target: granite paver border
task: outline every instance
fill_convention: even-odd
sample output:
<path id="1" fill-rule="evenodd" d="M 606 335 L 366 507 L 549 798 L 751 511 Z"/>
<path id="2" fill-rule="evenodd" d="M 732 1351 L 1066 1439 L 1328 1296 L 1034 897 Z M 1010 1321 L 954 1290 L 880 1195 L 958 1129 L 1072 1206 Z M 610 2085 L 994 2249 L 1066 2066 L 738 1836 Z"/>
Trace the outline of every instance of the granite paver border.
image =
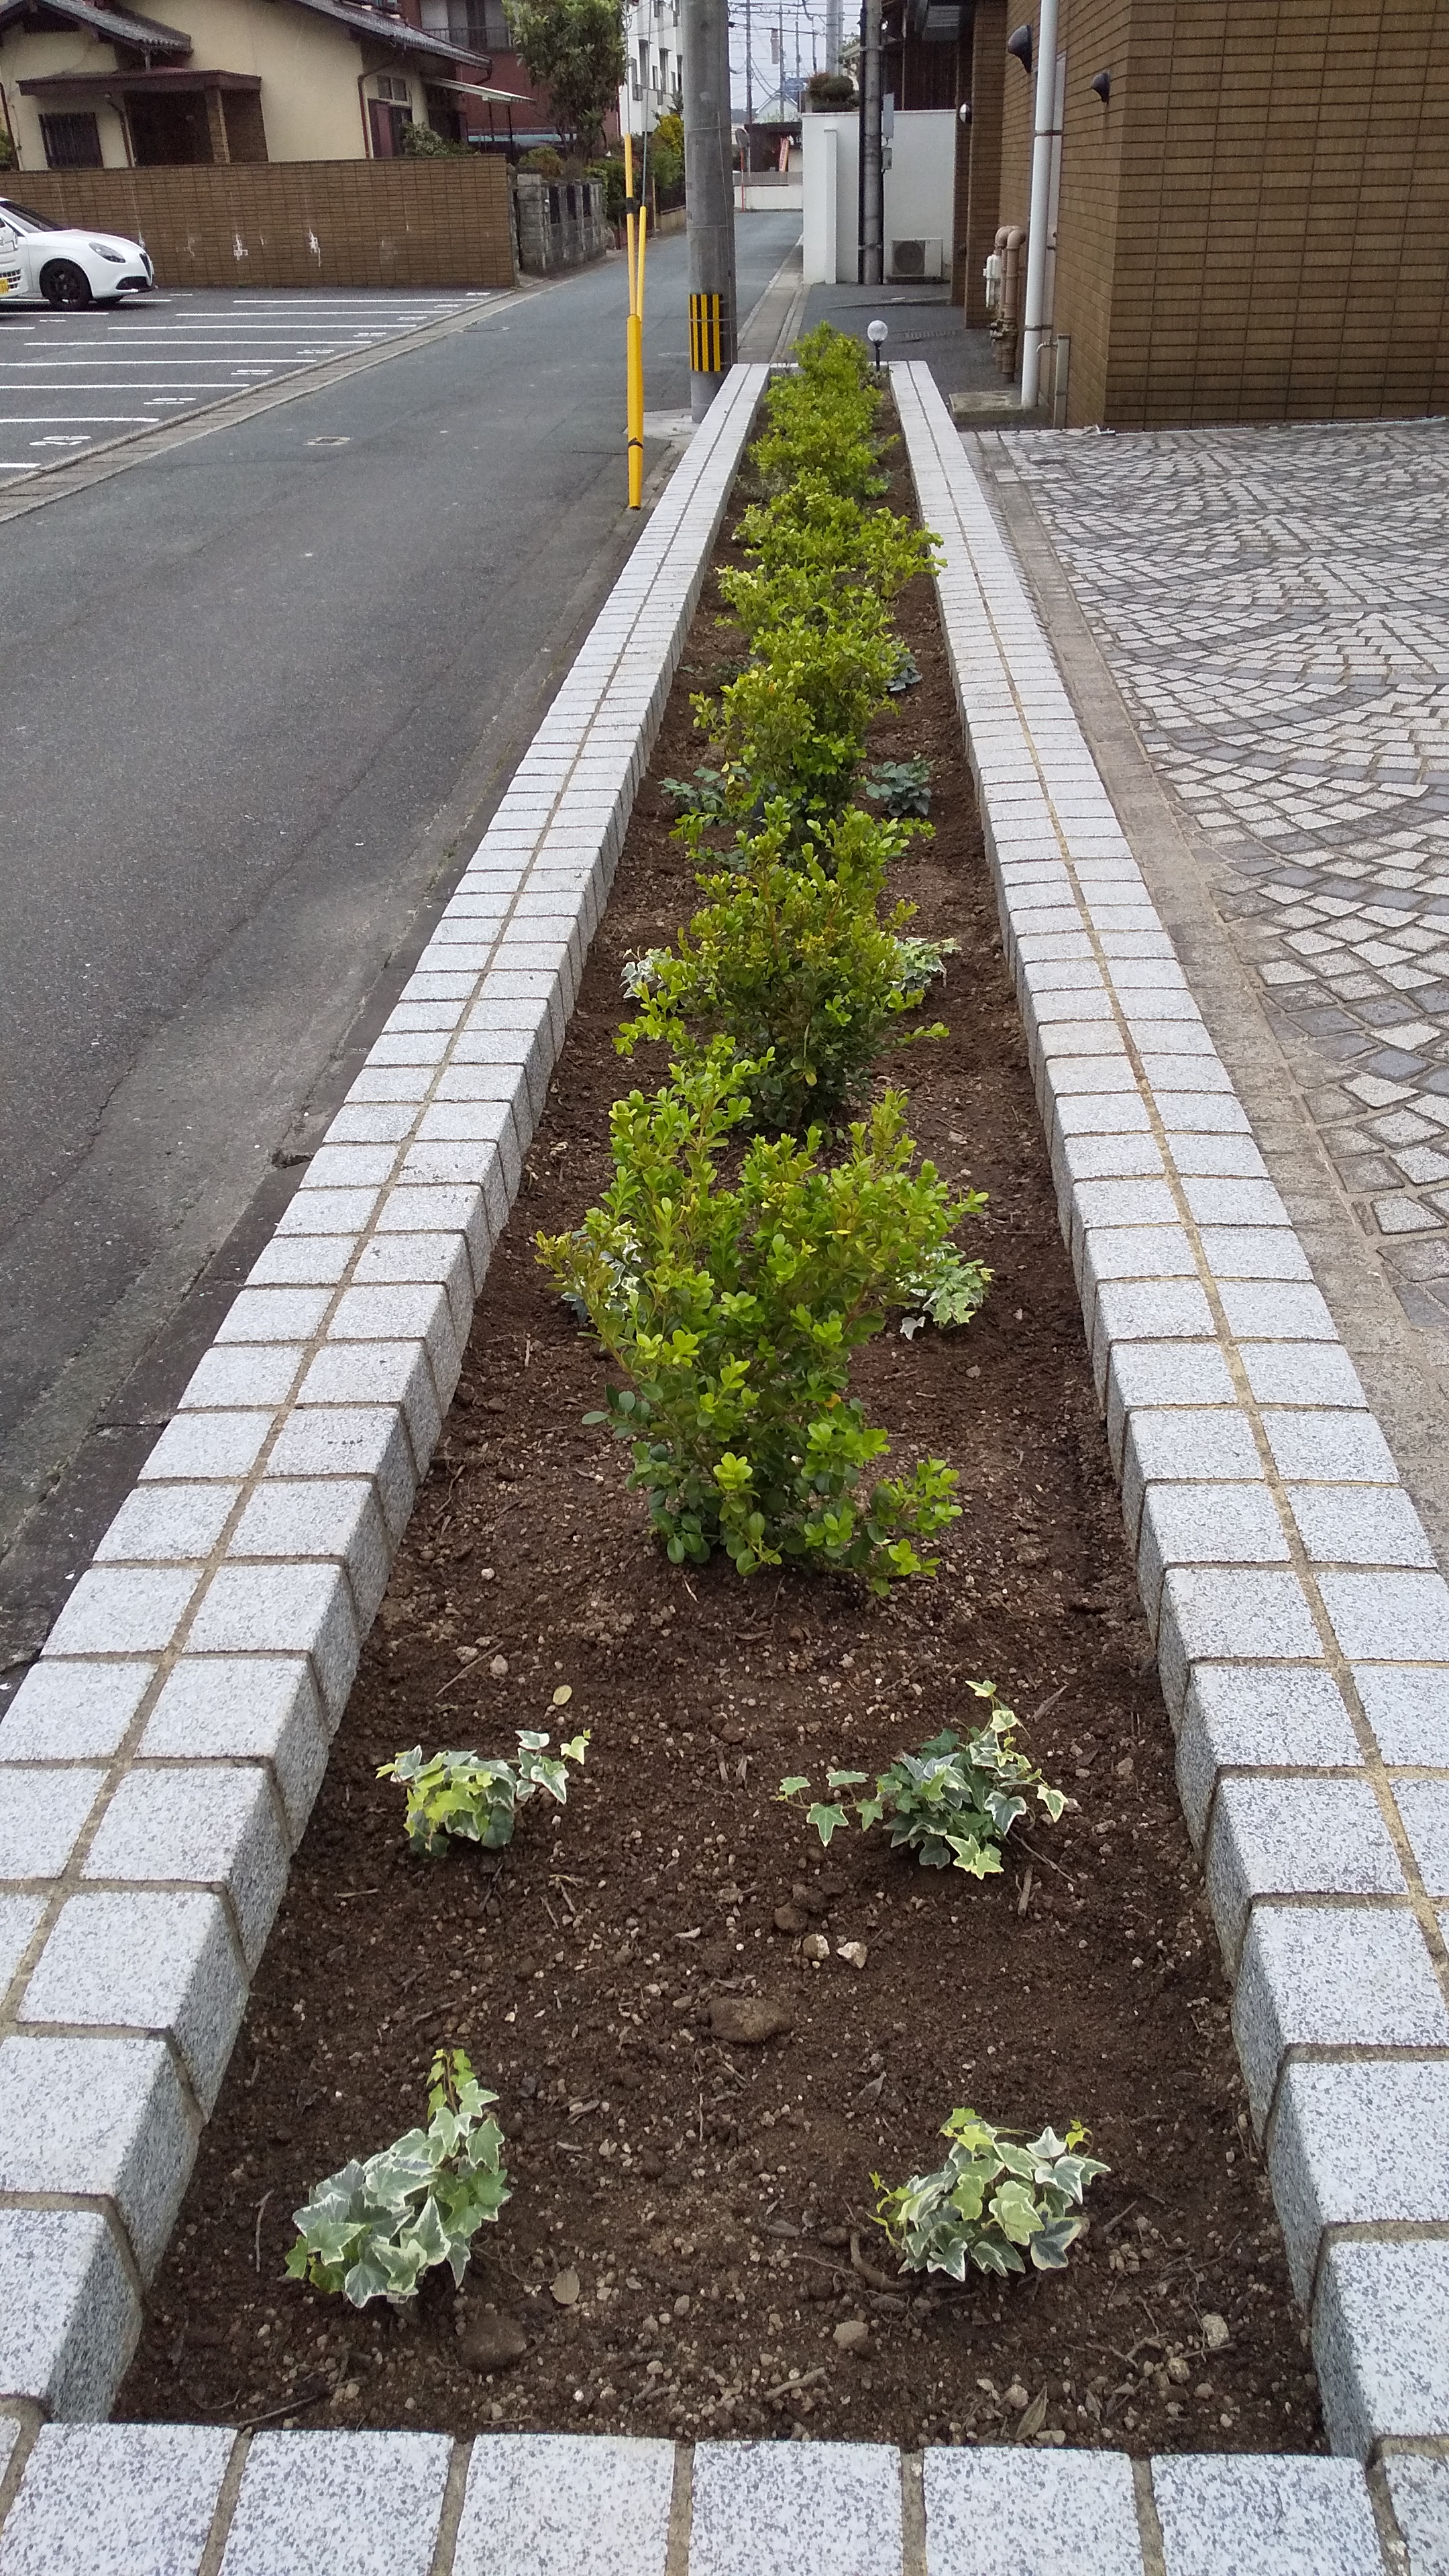
<path id="1" fill-rule="evenodd" d="M 351 1095 L 0 1732 L 0 2576 L 125 2567 L 136 2576 L 392 2575 L 725 2576 L 787 2564 L 801 2576 L 1046 2576 L 1083 2564 L 1113 2576 L 1404 2576 L 1449 2571 L 1449 2178 L 1437 2156 L 1449 2086 L 1443 1914 L 1449 1920 L 1449 1598 L 1093 767 L 1016 571 L 926 368 L 894 372 L 922 512 L 946 544 L 940 598 L 1094 1366 L 1178 1745 L 1180 1783 L 1236 1986 L 1238 2039 L 1341 2458 L 1186 2455 L 1141 2464 L 1118 2453 L 652 2442 L 599 2437 L 282 2432 L 99 2423 L 135 2337 L 139 2289 L 165 2241 L 372 1615 L 455 1382 L 472 1303 L 513 1193 L 765 371 L 738 368 L 665 494 Z"/>

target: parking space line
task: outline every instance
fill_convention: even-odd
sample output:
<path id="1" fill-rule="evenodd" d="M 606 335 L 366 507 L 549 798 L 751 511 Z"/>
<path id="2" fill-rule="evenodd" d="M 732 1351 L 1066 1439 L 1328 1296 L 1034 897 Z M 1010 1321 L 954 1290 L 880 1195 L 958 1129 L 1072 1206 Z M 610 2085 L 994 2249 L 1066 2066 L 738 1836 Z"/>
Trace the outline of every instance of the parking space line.
<path id="1" fill-rule="evenodd" d="M 0 478 L 30 476 L 91 450 L 131 437 L 248 395 L 269 395 L 288 380 L 348 361 L 384 355 L 442 324 L 463 322 L 498 298 L 495 290 L 421 296 L 397 305 L 361 290 L 356 297 L 258 297 L 244 290 L 197 290 L 151 297 L 124 312 L 47 314 L 7 307 L 0 337 L 0 405 L 0 426 L 34 433 L 27 444 L 47 455 L 0 459 Z M 133 406 L 120 414 L 90 411 L 85 402 L 110 395 Z"/>

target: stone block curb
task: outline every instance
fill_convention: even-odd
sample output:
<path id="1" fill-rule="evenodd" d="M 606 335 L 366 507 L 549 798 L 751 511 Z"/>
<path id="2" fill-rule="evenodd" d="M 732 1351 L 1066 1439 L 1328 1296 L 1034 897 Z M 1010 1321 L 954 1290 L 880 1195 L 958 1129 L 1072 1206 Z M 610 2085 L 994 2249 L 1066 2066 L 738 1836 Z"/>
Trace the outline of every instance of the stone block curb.
<path id="1" fill-rule="evenodd" d="M 1299 2295 L 1307 2306 L 1333 2446 L 1368 2457 L 1393 2440 L 1449 2446 L 1449 2309 L 1433 2304 L 1449 2283 L 1449 2161 L 1437 2153 L 1449 2097 L 1449 1957 L 1435 1900 L 1449 1898 L 1449 1590 L 1180 966 L 1068 698 L 1011 549 L 926 366 L 912 361 L 892 375 L 923 518 L 943 541 L 940 602 L 998 902 L 1129 1534 L 1178 1748 L 1179 1783 L 1236 1994 L 1235 2029 Z M 1206 2462 L 1176 2464 L 1198 2504 L 1162 2514 L 1166 2565 L 1194 2566 L 1193 2525 L 1222 2523 Z M 1360 2561 L 1307 2539 L 1293 2542 L 1306 2568 Z"/>
<path id="2" fill-rule="evenodd" d="M 1442 2576 L 1445 2465 L 1396 2456 L 1388 2488 L 1416 2551 L 1405 2561 L 1382 2481 L 1375 2493 L 1358 2462 L 1347 2459 L 1189 2454 L 1135 2463 L 1119 2452 L 957 2448 L 906 2456 L 882 2444 L 711 2442 L 694 2448 L 602 2435 L 487 2434 L 465 2444 L 425 2433 L 246 2431 L 185 2426 L 44 2424 L 34 2433 L 16 2423 L 16 2492 L 0 2527 L 0 2576 L 294 2576 L 304 2567 L 324 2576 L 1069 2576 L 1371 2576 Z"/>
<path id="3" fill-rule="evenodd" d="M 135 2344 L 141 2289 L 159 2261 L 342 1713 L 360 1652 L 460 1371 L 474 1300 L 511 1204 L 767 369 L 737 368 L 662 494 L 395 1008 L 293 1197 L 0 1726 L 0 2400 L 30 2400 L 55 2418 L 103 2416 Z M 261 2565 L 246 2537 L 268 2452 L 259 2442 L 247 2472 L 226 2567 Z M 401 2525 L 387 2567 L 405 2563 Z M 385 2476 L 407 2482 L 401 2450 Z M 298 2523 L 298 2558 L 316 2554 Z"/>

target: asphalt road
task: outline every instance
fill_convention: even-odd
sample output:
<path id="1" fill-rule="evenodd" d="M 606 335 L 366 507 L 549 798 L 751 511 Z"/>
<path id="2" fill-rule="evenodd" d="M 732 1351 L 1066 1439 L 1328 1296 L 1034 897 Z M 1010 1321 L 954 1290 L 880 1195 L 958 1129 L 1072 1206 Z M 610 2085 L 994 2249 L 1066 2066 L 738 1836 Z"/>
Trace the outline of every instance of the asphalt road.
<path id="1" fill-rule="evenodd" d="M 623 266 L 617 260 L 544 289 L 491 302 L 474 323 L 243 422 L 199 437 L 0 527 L 0 1548 L 71 1459 L 133 1470 L 186 1373 L 183 1321 L 212 1257 L 289 1184 L 277 1168 L 308 1149 L 472 842 L 632 531 L 623 504 Z M 654 416 L 688 405 L 685 242 L 671 237 L 652 249 L 646 319 L 646 399 Z M 35 1525 L 0 1567 L 0 1667 L 33 1647 L 55 1566 L 23 1568 Z M 739 218 L 740 311 L 746 313 L 799 235 L 798 215 Z M 80 1546 L 95 1503 L 64 1522 Z"/>
<path id="2" fill-rule="evenodd" d="M 0 306 L 0 483 L 19 481 L 47 467 L 334 358 L 374 347 L 496 298 L 485 294 L 162 291 L 128 298 L 117 309 L 75 312 L 7 298 Z"/>

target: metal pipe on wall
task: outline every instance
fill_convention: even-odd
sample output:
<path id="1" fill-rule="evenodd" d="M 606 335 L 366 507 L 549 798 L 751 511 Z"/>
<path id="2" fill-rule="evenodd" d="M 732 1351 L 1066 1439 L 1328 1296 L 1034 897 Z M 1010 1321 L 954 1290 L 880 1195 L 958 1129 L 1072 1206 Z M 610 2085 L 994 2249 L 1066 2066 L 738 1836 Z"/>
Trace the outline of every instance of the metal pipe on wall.
<path id="1" fill-rule="evenodd" d="M 1024 409 L 1034 409 L 1039 395 L 1041 345 L 1043 336 L 1057 78 L 1058 0 L 1040 0 L 1040 16 L 1036 35 L 1034 132 L 1028 233 L 1021 400 Z"/>

